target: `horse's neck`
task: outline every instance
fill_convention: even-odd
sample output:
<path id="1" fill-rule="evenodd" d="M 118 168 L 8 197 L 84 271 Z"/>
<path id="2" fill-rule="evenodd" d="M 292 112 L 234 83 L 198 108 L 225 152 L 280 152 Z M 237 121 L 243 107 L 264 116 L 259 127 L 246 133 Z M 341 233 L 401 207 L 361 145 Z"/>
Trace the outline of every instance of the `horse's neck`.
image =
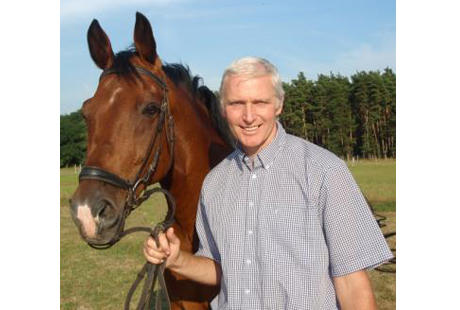
<path id="1" fill-rule="evenodd" d="M 197 206 L 202 183 L 207 173 L 227 155 L 232 151 L 231 147 L 225 143 L 212 125 L 208 115 L 199 114 L 207 111 L 199 111 L 203 107 L 197 106 L 192 106 L 200 103 L 184 103 L 180 112 L 174 115 L 175 121 L 175 134 L 176 140 L 174 152 L 174 164 L 169 174 L 161 183 L 162 187 L 168 189 L 175 198 L 176 202 L 176 213 L 175 218 L 178 226 L 182 228 L 185 238 L 192 243 Z"/>

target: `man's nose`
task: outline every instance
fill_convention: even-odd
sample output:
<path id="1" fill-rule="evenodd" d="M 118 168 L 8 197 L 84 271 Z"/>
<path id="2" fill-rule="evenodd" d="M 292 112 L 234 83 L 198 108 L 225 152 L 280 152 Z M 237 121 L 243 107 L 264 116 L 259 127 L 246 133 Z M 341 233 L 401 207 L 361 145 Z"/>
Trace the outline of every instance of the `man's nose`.
<path id="1" fill-rule="evenodd" d="M 243 116 L 243 120 L 248 123 L 250 123 L 254 121 L 254 116 L 253 105 L 250 103 L 246 103 L 245 108 L 244 106 Z"/>

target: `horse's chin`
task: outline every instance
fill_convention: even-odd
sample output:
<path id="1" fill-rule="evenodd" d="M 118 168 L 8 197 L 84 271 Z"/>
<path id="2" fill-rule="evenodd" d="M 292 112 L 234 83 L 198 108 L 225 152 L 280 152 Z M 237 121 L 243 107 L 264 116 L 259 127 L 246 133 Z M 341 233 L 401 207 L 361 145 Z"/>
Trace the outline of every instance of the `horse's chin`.
<path id="1" fill-rule="evenodd" d="M 102 247 L 100 248 L 108 247 L 114 244 L 116 240 L 117 240 L 116 235 L 114 235 L 110 237 L 98 238 L 100 237 L 93 238 L 89 238 L 82 236 L 85 242 L 89 245 L 93 247 Z"/>

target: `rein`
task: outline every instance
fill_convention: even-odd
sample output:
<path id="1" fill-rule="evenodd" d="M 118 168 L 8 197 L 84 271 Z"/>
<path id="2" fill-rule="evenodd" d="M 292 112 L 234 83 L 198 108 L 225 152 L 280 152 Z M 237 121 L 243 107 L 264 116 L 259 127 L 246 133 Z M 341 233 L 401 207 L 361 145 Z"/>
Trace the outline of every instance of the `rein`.
<path id="1" fill-rule="evenodd" d="M 173 163 L 174 145 L 175 141 L 174 128 L 174 120 L 170 110 L 167 85 L 162 79 L 147 69 L 138 66 L 134 66 L 137 72 L 151 77 L 163 90 L 163 98 L 158 121 L 153 133 L 153 135 L 142 164 L 135 176 L 134 181 L 127 180 L 115 174 L 98 167 L 92 166 L 86 166 L 82 168 L 79 177 L 79 181 L 84 180 L 95 180 L 104 182 L 127 191 L 128 193 L 123 210 L 118 230 L 114 237 L 107 244 L 97 245 L 88 243 L 92 248 L 99 249 L 106 249 L 112 246 L 125 236 L 132 233 L 142 231 L 150 233 L 159 247 L 159 234 L 166 231 L 174 223 L 175 205 L 175 200 L 171 193 L 165 189 L 159 188 L 147 189 L 149 181 L 157 169 L 158 164 L 161 151 L 161 142 L 155 150 L 155 146 L 166 124 L 167 127 L 165 131 L 170 155 L 168 171 L 171 169 Z M 154 265 L 148 262 L 146 262 L 131 287 L 127 295 L 125 302 L 124 309 L 129 310 L 130 301 L 138 285 L 147 274 L 141 297 L 139 299 L 137 309 L 152 309 L 153 302 L 156 310 L 163 309 L 161 303 L 159 292 L 163 291 L 165 295 L 167 304 L 167 309 L 171 309 L 168 294 L 163 274 L 165 267 L 165 262 L 159 265 Z M 129 214 L 151 196 L 156 193 L 161 193 L 165 196 L 168 206 L 168 210 L 164 220 L 155 226 L 153 229 L 149 227 L 134 227 L 124 230 L 125 221 Z M 102 72 L 100 79 L 109 74 L 118 73 L 113 69 L 107 69 Z M 156 296 L 151 294 L 157 280 L 162 290 L 158 290 Z"/>

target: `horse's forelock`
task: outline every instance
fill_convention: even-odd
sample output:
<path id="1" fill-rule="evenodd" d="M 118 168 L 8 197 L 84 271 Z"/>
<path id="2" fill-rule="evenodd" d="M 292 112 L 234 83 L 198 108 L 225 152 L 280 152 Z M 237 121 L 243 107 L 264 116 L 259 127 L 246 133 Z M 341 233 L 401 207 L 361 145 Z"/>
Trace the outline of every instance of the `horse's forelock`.
<path id="1" fill-rule="evenodd" d="M 123 75 L 128 75 L 133 74 L 137 76 L 138 75 L 137 71 L 131 62 L 131 58 L 137 55 L 136 49 L 132 47 L 128 49 L 120 52 L 119 52 L 115 55 L 114 62 L 111 68 L 116 74 Z"/>

